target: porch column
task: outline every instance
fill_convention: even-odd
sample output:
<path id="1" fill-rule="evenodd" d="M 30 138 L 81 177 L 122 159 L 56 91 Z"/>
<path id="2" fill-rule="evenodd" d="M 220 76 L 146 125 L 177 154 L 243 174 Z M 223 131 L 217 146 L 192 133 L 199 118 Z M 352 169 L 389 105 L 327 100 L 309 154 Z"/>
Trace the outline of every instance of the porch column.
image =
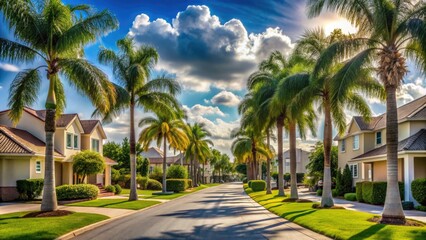
<path id="1" fill-rule="evenodd" d="M 414 200 L 411 193 L 411 183 L 414 179 L 414 157 L 411 155 L 406 155 L 404 158 L 404 200 L 407 201 L 414 201 Z"/>

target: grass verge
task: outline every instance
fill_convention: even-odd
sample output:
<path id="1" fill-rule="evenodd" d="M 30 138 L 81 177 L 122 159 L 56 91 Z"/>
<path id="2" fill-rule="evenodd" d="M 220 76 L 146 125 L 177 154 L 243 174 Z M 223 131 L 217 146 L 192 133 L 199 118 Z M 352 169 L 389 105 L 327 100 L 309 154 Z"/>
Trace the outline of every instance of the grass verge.
<path id="1" fill-rule="evenodd" d="M 272 194 L 266 195 L 265 191 L 259 192 L 254 192 L 249 188 L 245 188 L 246 193 L 254 200 L 273 213 L 307 228 L 335 239 L 348 239 L 352 240 L 359 239 L 419 239 L 426 239 L 426 227 L 417 227 L 401 226 L 378 224 L 367 220 L 377 215 L 361 212 L 343 209 L 313 209 L 311 203 L 281 202 L 287 197 L 277 197 L 278 191 L 274 190 Z"/>
<path id="2" fill-rule="evenodd" d="M 96 199 L 98 200 L 93 200 L 89 201 L 67 204 L 69 206 L 93 207 L 115 208 L 121 209 L 138 210 L 155 205 L 161 203 L 158 201 L 128 201 L 125 199 Z"/>
<path id="3" fill-rule="evenodd" d="M 97 214 L 81 213 L 74 213 L 66 216 L 58 217 L 21 218 L 29 212 L 18 212 L 16 213 L 6 214 L 0 215 L 0 239 L 9 239 L 13 240 L 24 239 L 54 239 L 66 233 L 109 218 L 106 216 Z"/>

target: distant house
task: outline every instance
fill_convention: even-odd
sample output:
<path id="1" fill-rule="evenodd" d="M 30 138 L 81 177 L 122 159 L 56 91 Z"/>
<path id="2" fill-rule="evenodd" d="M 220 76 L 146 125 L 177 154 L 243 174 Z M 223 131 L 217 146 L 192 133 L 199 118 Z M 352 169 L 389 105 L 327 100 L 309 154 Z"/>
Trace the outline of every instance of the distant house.
<path id="1" fill-rule="evenodd" d="M 19 122 L 14 127 L 8 115 L 9 110 L 0 112 L 0 200 L 5 201 L 16 199 L 18 196 L 16 189 L 16 181 L 23 179 L 44 177 L 45 139 L 44 123 L 46 114 L 45 110 L 36 110 L 29 108 L 24 108 L 22 116 Z M 72 184 L 76 183 L 76 177 L 72 170 L 73 155 L 83 150 L 89 149 L 98 152 L 102 155 L 103 145 L 103 141 L 107 138 L 100 122 L 96 120 L 81 120 L 77 114 L 63 114 L 57 118 L 54 140 L 55 181 L 55 185 Z M 111 166 L 117 164 L 114 160 L 104 157 L 106 165 L 104 173 L 91 176 L 87 179 L 88 183 L 107 185 L 111 184 Z"/>
<path id="2" fill-rule="evenodd" d="M 306 173 L 306 166 L 309 162 L 309 159 L 310 151 L 306 149 L 297 148 L 296 151 L 296 173 Z M 290 152 L 289 150 L 285 150 L 283 154 L 284 164 L 284 173 L 290 173 Z"/>
<path id="3" fill-rule="evenodd" d="M 341 136 L 336 136 L 335 140 L 338 141 L 338 165 L 342 169 L 347 163 L 352 171 L 353 183 L 361 181 L 387 181 L 387 175 L 386 122 L 386 114 L 371 118 L 371 122 L 367 122 L 361 117 L 354 117 L 350 123 L 347 132 Z M 411 193 L 411 183 L 414 179 L 426 177 L 426 95 L 398 108 L 398 137 L 399 141 L 398 146 L 398 180 L 405 183 L 405 201 L 413 201 Z"/>

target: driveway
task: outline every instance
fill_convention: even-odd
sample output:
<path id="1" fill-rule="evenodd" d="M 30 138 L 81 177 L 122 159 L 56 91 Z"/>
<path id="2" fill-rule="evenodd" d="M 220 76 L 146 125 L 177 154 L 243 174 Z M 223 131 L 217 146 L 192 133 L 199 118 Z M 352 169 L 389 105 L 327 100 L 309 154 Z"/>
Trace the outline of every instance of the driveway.
<path id="1" fill-rule="evenodd" d="M 116 220 L 78 236 L 74 239 L 295 239 L 299 240 L 310 239 L 327 239 L 327 238 L 274 215 L 256 203 L 244 193 L 241 183 L 231 183 L 203 190 L 169 202 L 165 203 L 135 214 Z"/>

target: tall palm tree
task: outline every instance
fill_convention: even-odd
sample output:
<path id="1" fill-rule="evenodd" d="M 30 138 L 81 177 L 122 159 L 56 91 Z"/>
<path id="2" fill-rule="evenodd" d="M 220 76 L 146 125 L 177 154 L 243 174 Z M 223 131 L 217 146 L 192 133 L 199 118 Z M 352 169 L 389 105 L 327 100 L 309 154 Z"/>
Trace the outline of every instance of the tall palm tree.
<path id="1" fill-rule="evenodd" d="M 333 11 L 350 20 L 359 30 L 358 36 L 334 44 L 324 56 L 321 64 L 318 69 L 327 68 L 336 57 L 348 57 L 347 53 L 356 52 L 355 56 L 347 62 L 340 72 L 341 75 L 353 75 L 372 60 L 378 64 L 377 73 L 386 91 L 386 108 L 387 178 L 387 187 L 385 204 L 381 223 L 405 223 L 405 218 L 400 199 L 398 185 L 398 170 L 397 157 L 398 131 L 396 97 L 396 89 L 401 85 L 403 78 L 407 72 L 406 59 L 410 58 L 419 66 L 423 73 L 426 69 L 426 5 L 425 1 L 393 0 L 372 1 L 362 0 L 357 1 L 329 0 L 313 1 L 308 2 L 309 13 L 311 17 L 318 16 L 323 9 Z M 348 85 L 350 81 L 344 81 L 338 85 Z"/>
<path id="2" fill-rule="evenodd" d="M 126 110 L 130 110 L 130 164 L 131 176 L 129 201 L 138 200 L 136 180 L 136 156 L 135 125 L 135 108 L 139 107 L 148 112 L 157 111 L 161 111 L 165 114 L 174 115 L 179 106 L 174 96 L 180 92 L 180 86 L 177 81 L 163 76 L 155 79 L 151 79 L 151 71 L 158 59 L 158 53 L 154 48 L 145 46 L 136 47 L 131 38 L 125 38 L 117 41 L 118 53 L 108 49 L 101 49 L 98 55 L 99 61 L 104 64 L 112 65 L 113 69 L 114 77 L 118 84 L 114 84 L 117 94 L 116 103 L 106 113 L 102 113 L 96 110 L 93 115 L 101 115 L 104 122 L 110 122 L 114 118 Z"/>
<path id="3" fill-rule="evenodd" d="M 52 0 L 40 1 L 36 5 L 32 1 L 20 0 L 12 1 L 0 0 L 0 10 L 14 34 L 16 41 L 0 38 L 0 59 L 8 60 L 12 62 L 27 63 L 43 62 L 38 66 L 19 72 L 14 79 L 10 88 L 9 103 L 11 110 L 9 115 L 13 122 L 17 123 L 22 115 L 23 107 L 32 105 L 37 100 L 42 79 L 40 74 L 42 69 L 46 70 L 46 77 L 49 82 L 46 101 L 45 136 L 46 147 L 45 158 L 45 169 L 43 193 L 43 198 L 41 206 L 41 211 L 52 211 L 57 210 L 57 202 L 55 188 L 55 174 L 53 154 L 54 148 L 54 136 L 56 128 L 56 117 L 62 113 L 66 104 L 66 99 L 63 87 L 63 78 L 67 79 L 68 83 L 87 96 L 100 112 L 108 111 L 115 95 L 114 88 L 104 73 L 82 57 L 84 53 L 83 49 L 86 44 L 95 42 L 99 36 L 103 35 L 118 27 L 118 23 L 115 17 L 107 11 L 97 12 L 86 5 L 80 5 L 72 6 L 63 4 L 60 0 Z"/>
<path id="4" fill-rule="evenodd" d="M 204 165 L 211 154 L 210 147 L 214 145 L 212 141 L 207 137 L 211 137 L 211 133 L 207 130 L 205 125 L 202 123 L 196 123 L 192 125 L 190 124 L 187 125 L 187 135 L 189 139 L 189 144 L 186 149 L 185 154 L 185 159 L 194 159 L 195 166 L 193 167 L 194 171 L 192 175 L 193 181 L 194 186 L 198 186 L 200 181 L 199 176 L 200 174 L 199 169 L 199 165 L 200 161 Z M 203 172 L 203 180 L 204 178 L 204 170 Z"/>
<path id="5" fill-rule="evenodd" d="M 371 73 L 371 66 L 366 66 L 358 70 L 356 75 L 349 76 L 340 74 L 341 64 L 336 62 L 328 68 L 317 73 L 318 66 L 322 64 L 323 56 L 336 41 L 350 37 L 343 35 L 340 30 L 336 30 L 327 37 L 322 28 L 313 30 L 307 30 L 300 41 L 296 45 L 295 52 L 299 55 L 314 62 L 315 64 L 309 73 L 299 74 L 298 78 L 309 79 L 309 85 L 299 92 L 293 100 L 291 114 L 297 113 L 301 109 L 309 107 L 314 103 L 318 104 L 320 112 L 324 113 L 324 131 L 323 135 L 324 153 L 324 167 L 323 190 L 321 206 L 326 207 L 330 207 L 334 205 L 331 190 L 331 171 L 330 166 L 332 139 L 332 124 L 334 123 L 339 133 L 344 133 L 346 126 L 346 120 L 344 112 L 344 106 L 359 113 L 368 120 L 371 116 L 371 112 L 368 105 L 358 91 L 361 91 L 368 96 L 383 96 L 383 89 L 377 81 L 372 78 Z M 351 83 L 337 88 L 334 85 L 343 82 Z M 337 99 L 336 91 L 340 95 Z"/>
<path id="6" fill-rule="evenodd" d="M 144 149 L 147 150 L 151 143 L 155 140 L 159 148 L 162 144 L 163 146 L 163 192 L 167 192 L 166 179 L 167 161 L 166 163 L 167 155 L 167 141 L 171 147 L 179 150 L 186 149 L 189 143 L 188 137 L 185 131 L 186 126 L 184 122 L 180 119 L 176 119 L 174 115 L 157 114 L 157 118 L 153 117 L 149 117 L 141 119 L 139 123 L 139 127 L 145 127 L 140 134 L 138 142 L 141 143 Z"/>
<path id="7" fill-rule="evenodd" d="M 215 174 L 216 166 L 215 168 L 216 164 L 220 161 L 221 154 L 219 150 L 211 148 L 211 154 L 209 158 L 209 162 L 210 166 L 212 169 L 213 180 L 215 179 L 214 176 L 215 178 L 214 172 Z"/>

